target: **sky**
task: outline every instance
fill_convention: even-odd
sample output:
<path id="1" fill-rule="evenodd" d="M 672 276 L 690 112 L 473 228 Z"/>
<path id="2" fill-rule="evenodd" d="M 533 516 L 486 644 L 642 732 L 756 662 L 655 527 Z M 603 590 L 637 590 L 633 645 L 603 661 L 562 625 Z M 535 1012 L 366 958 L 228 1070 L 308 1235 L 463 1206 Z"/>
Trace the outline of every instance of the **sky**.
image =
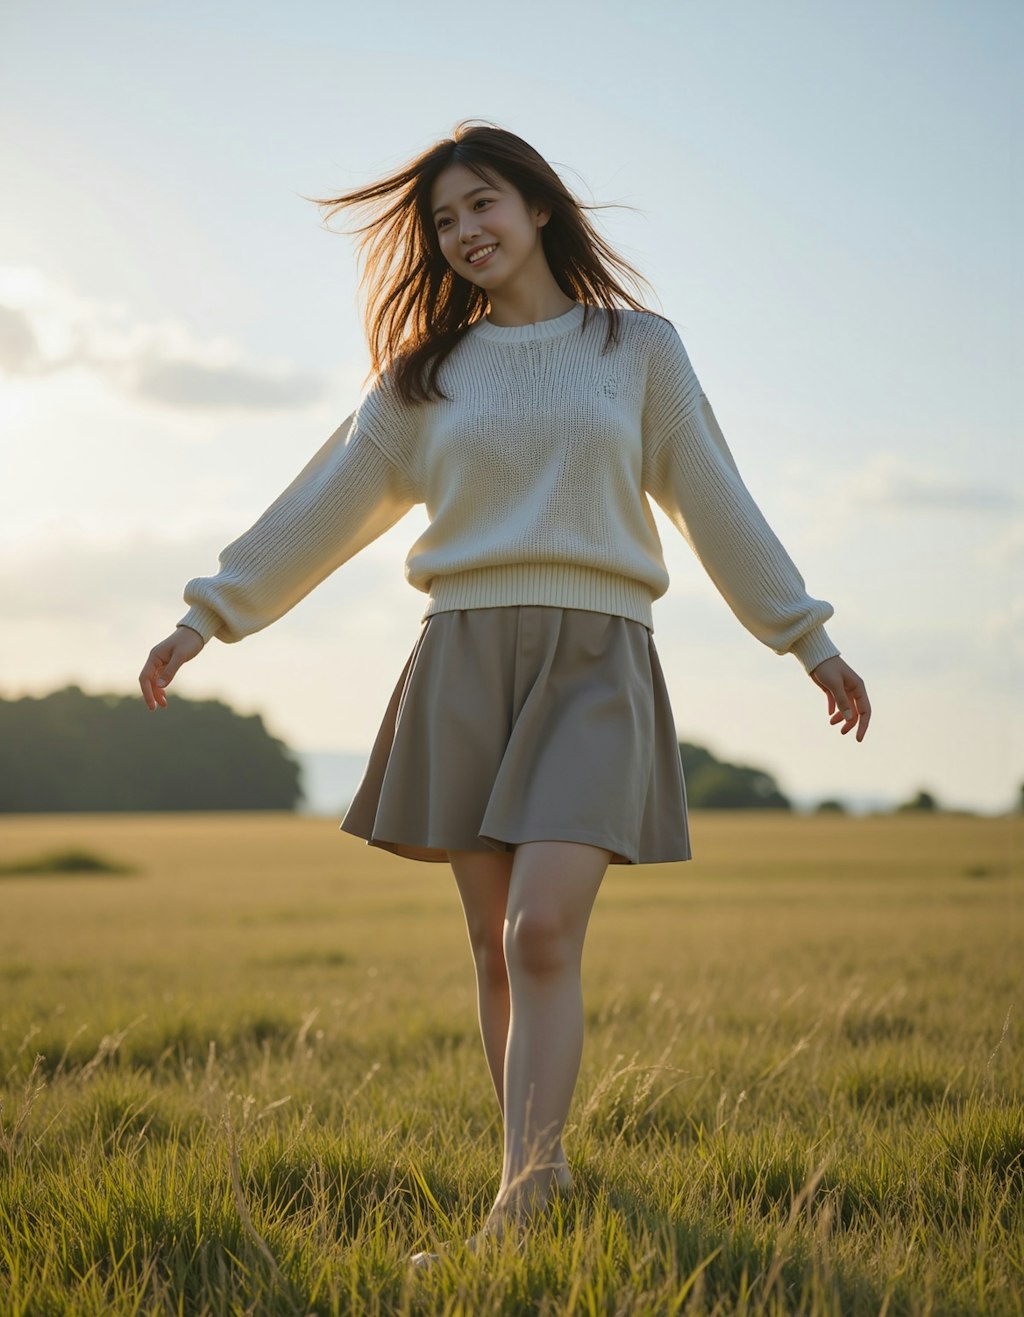
<path id="1" fill-rule="evenodd" d="M 328 223 L 310 199 L 343 192 L 389 173 L 471 117 L 516 131 L 552 163 L 615 250 L 647 279 L 640 300 L 675 323 L 748 487 L 804 576 L 809 593 L 835 606 L 828 632 L 867 685 L 875 714 L 862 744 L 829 726 L 825 698 L 792 656 L 777 656 L 740 626 L 677 531 L 654 506 L 672 585 L 654 605 L 654 636 L 681 738 L 770 771 L 794 797 L 900 801 L 926 788 L 944 804 L 993 812 L 1012 806 L 1024 777 L 1024 544 L 1021 387 L 1021 57 L 1024 9 L 1016 0 L 684 2 L 586 0 L 475 7 L 309 3 L 8 3 L 0 20 L 0 610 L 0 696 L 40 695 L 72 682 L 91 692 L 135 693 L 148 650 L 175 629 L 186 580 L 216 572 L 218 551 L 254 522 L 356 404 L 369 370 L 353 216 Z M 420 505 L 270 627 L 231 646 L 215 640 L 173 680 L 168 698 L 222 698 L 297 749 L 367 752 L 421 623 L 426 597 L 404 581 L 403 558 L 428 522 Z"/>

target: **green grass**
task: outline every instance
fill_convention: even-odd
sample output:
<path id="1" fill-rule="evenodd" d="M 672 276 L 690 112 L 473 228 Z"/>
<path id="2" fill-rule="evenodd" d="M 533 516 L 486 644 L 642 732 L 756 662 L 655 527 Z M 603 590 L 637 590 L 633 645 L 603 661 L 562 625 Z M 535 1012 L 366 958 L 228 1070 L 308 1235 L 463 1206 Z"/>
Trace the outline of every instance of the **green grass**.
<path id="1" fill-rule="evenodd" d="M 335 820 L 246 815 L 16 816 L 0 822 L 0 865 L 45 851 L 85 850 L 136 866 L 132 883 L 101 873 L 6 876 L 0 901 L 0 1314 L 600 1314 L 615 1317 L 756 1314 L 1024 1314 L 1024 1113 L 1021 1054 L 1022 819 L 695 814 L 692 864 L 610 868 L 592 919 L 583 969 L 588 1038 L 564 1143 L 578 1183 L 519 1253 L 507 1245 L 479 1257 L 457 1252 L 426 1276 L 407 1273 L 407 1254 L 478 1230 L 499 1182 L 501 1127 L 477 1032 L 471 962 L 451 870 L 397 859 L 338 832 Z"/>

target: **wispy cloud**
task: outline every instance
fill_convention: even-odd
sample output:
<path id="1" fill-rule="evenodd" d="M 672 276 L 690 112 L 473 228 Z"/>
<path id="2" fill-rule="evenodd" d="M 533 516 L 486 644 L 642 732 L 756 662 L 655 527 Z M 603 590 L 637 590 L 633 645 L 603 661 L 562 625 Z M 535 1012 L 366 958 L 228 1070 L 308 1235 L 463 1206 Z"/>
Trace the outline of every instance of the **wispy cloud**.
<path id="1" fill-rule="evenodd" d="M 912 462 L 905 458 L 893 455 L 877 455 L 853 476 L 847 488 L 847 493 L 862 505 L 897 511 L 931 511 L 998 512 L 1010 510 L 1019 505 L 1019 496 L 1013 489 L 991 482 L 963 480 L 937 468 Z"/>
<path id="2" fill-rule="evenodd" d="M 174 619 L 186 610 L 181 595 L 187 579 L 217 573 L 219 549 L 242 527 L 235 527 L 221 536 L 198 536 L 176 541 L 138 532 L 108 543 L 70 536 L 56 541 L 27 543 L 7 549 L 0 558 L 0 613 L 8 624 L 83 620 L 105 617 L 113 624 L 133 624 L 149 609 L 166 611 L 172 629 Z M 346 597 L 352 608 L 379 600 L 385 594 L 396 593 L 404 599 L 408 591 L 398 563 L 366 551 L 345 567 Z M 305 609 L 302 615 L 308 625 L 314 625 Z"/>
<path id="3" fill-rule="evenodd" d="M 1024 521 L 1017 520 L 989 543 L 979 547 L 976 554 L 977 559 L 982 565 L 1000 568 L 1024 568 Z"/>
<path id="4" fill-rule="evenodd" d="M 29 317 L 24 311 L 0 304 L 0 370 L 13 375 L 29 374 L 37 371 L 41 358 L 41 352 Z"/>
<path id="5" fill-rule="evenodd" d="M 77 368 L 97 373 L 118 391 L 160 407 L 217 412 L 233 409 L 262 412 L 297 409 L 313 404 L 323 396 L 326 382 L 320 376 L 297 372 L 286 364 L 254 360 L 236 345 L 222 339 L 202 341 L 176 321 L 145 322 L 132 315 L 125 306 L 82 298 L 31 268 L 0 268 L 0 372 L 27 380 Z"/>
<path id="6" fill-rule="evenodd" d="M 103 544 L 68 538 L 59 542 L 28 544 L 6 552 L 0 560 L 0 609 L 10 623 L 61 618 L 67 620 L 106 615 L 119 621 L 148 603 L 169 599 L 175 608 L 190 566 L 192 575 L 216 570 L 216 550 L 209 538 L 185 544 L 158 540 L 154 537 L 134 535 L 117 543 Z"/>

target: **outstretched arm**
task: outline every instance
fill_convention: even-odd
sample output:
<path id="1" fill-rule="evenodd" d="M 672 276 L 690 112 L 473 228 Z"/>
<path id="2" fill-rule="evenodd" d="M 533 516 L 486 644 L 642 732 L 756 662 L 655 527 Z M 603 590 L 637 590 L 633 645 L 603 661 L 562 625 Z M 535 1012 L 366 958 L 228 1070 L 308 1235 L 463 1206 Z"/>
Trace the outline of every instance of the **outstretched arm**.
<path id="1" fill-rule="evenodd" d="M 213 576 L 189 580 L 183 595 L 190 608 L 177 624 L 195 629 L 205 642 L 214 636 L 226 643 L 236 642 L 280 618 L 331 573 L 397 522 L 418 499 L 406 469 L 382 448 L 378 436 L 387 420 L 387 408 L 377 395 L 372 395 L 334 432 L 289 485 L 250 528 L 219 553 L 220 570 Z"/>
<path id="2" fill-rule="evenodd" d="M 670 325 L 657 321 L 644 407 L 644 486 L 687 540 L 737 618 L 753 635 L 780 654 L 793 653 L 827 695 L 832 725 L 842 722 L 844 734 L 857 727 L 856 740 L 863 740 L 871 714 L 864 683 L 842 658 L 823 625 L 834 613 L 831 603 L 809 596 L 802 576 L 745 486 L 709 401 L 699 383 L 677 331 Z"/>
<path id="3" fill-rule="evenodd" d="M 644 440 L 644 486 L 685 538 L 743 627 L 779 654 L 793 653 L 808 671 L 840 652 L 822 625 L 834 614 L 831 603 L 809 596 L 800 572 L 757 506 L 742 479 L 707 398 L 699 384 L 679 335 L 671 325 L 656 321 L 643 414 Z"/>

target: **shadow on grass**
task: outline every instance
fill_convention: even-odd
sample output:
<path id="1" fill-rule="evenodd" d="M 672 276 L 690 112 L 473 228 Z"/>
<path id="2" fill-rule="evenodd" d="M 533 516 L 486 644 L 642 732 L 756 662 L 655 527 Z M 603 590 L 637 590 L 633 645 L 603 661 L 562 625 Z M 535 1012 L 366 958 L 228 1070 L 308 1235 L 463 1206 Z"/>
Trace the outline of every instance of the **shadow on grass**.
<path id="1" fill-rule="evenodd" d="M 65 876 L 69 874 L 108 875 L 130 875 L 139 873 L 138 868 L 119 863 L 82 848 L 67 848 L 0 864 L 0 877 L 33 876 Z"/>
<path id="2" fill-rule="evenodd" d="M 741 1219 L 726 1227 L 698 1217 L 678 1215 L 664 1210 L 620 1183 L 606 1187 L 603 1194 L 609 1206 L 640 1239 L 658 1240 L 660 1256 L 652 1260 L 648 1249 L 645 1285 L 658 1287 L 680 1282 L 693 1286 L 690 1301 L 700 1305 L 699 1311 L 775 1311 L 774 1303 L 801 1305 L 799 1311 L 839 1311 L 846 1317 L 874 1317 L 890 1308 L 894 1312 L 912 1312 L 916 1289 L 912 1276 L 893 1277 L 873 1272 L 849 1259 L 842 1259 L 829 1244 L 816 1246 L 806 1235 L 790 1234 L 785 1223 L 792 1188 L 787 1174 L 771 1185 L 761 1207 L 782 1209 L 781 1219 L 759 1226 Z M 953 1317 L 974 1317 L 971 1307 L 954 1304 L 944 1310 Z"/>
<path id="3" fill-rule="evenodd" d="M 126 1026 L 103 1033 L 92 1025 L 68 1033 L 56 1020 L 30 1032 L 32 1047 L 17 1047 L 13 1038 L 6 1048 L 0 1043 L 0 1066 L 10 1066 L 9 1075 L 26 1074 L 33 1055 L 38 1054 L 41 1074 L 50 1081 L 60 1074 L 87 1076 L 98 1068 L 122 1072 L 137 1068 L 150 1072 L 157 1079 L 199 1072 L 215 1063 L 237 1067 L 242 1073 L 263 1059 L 264 1048 L 276 1046 L 280 1053 L 295 1047 L 300 1024 L 291 1013 L 267 1008 L 245 1012 L 236 1018 L 221 1018 L 217 1013 L 150 1018 L 144 1014 Z"/>

